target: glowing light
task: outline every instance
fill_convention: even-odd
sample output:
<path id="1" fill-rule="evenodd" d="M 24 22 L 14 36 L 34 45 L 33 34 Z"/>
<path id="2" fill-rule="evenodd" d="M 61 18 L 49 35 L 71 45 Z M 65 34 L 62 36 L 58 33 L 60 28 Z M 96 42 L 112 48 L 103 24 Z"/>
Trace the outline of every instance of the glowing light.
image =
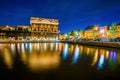
<path id="1" fill-rule="evenodd" d="M 13 61 L 10 53 L 6 47 L 3 51 L 3 53 L 4 61 L 8 68 L 11 69 L 13 66 Z"/>
<path id="2" fill-rule="evenodd" d="M 80 46 L 80 53 L 83 53 L 83 46 Z"/>
<path id="3" fill-rule="evenodd" d="M 37 56 L 32 55 L 29 57 L 28 62 L 28 67 L 31 68 L 29 69 L 33 71 L 42 70 L 49 69 L 58 67 L 60 62 L 60 58 L 59 55 L 53 54 L 55 55 L 43 55 L 43 54 L 39 56 L 35 55 Z"/>
<path id="4" fill-rule="evenodd" d="M 63 44 L 59 43 L 59 51 L 63 50 L 62 49 L 62 45 Z"/>
<path id="5" fill-rule="evenodd" d="M 87 48 L 87 55 L 89 55 L 90 49 L 91 48 Z"/>
<path id="6" fill-rule="evenodd" d="M 74 52 L 73 53 L 74 47 L 75 46 L 71 45 L 69 51 L 70 54 L 73 54 Z"/>
<path id="7" fill-rule="evenodd" d="M 37 43 L 34 43 L 33 46 L 33 50 L 35 50 L 36 52 L 37 47 Z"/>
<path id="8" fill-rule="evenodd" d="M 102 29 L 101 28 L 100 33 L 104 33 L 104 30 Z"/>
<path id="9" fill-rule="evenodd" d="M 44 43 L 44 49 L 46 52 L 46 43 Z"/>
<path id="10" fill-rule="evenodd" d="M 79 56 L 79 47 L 76 47 L 73 59 L 73 63 L 75 64 L 78 60 Z"/>
<path id="11" fill-rule="evenodd" d="M 74 48 L 74 47 L 72 44 L 70 47 L 70 51 L 72 55 Z"/>
<path id="12" fill-rule="evenodd" d="M 56 52 L 58 49 L 58 43 L 56 43 Z"/>
<path id="13" fill-rule="evenodd" d="M 117 54 L 114 50 L 113 57 L 113 61 L 115 64 L 116 60 Z"/>
<path id="14" fill-rule="evenodd" d="M 63 59 L 66 59 L 68 55 L 68 44 L 65 44 L 63 52 Z"/>
<path id="15" fill-rule="evenodd" d="M 25 49 L 27 49 L 28 48 L 28 44 L 26 43 L 25 45 Z"/>
<path id="16" fill-rule="evenodd" d="M 50 48 L 52 52 L 53 48 L 53 43 L 51 43 L 51 48 Z"/>
<path id="17" fill-rule="evenodd" d="M 22 53 L 25 53 L 24 43 L 22 43 L 21 50 L 22 48 Z"/>
<path id="18" fill-rule="evenodd" d="M 14 55 L 15 52 L 15 44 L 11 44 L 11 50 Z"/>
<path id="19" fill-rule="evenodd" d="M 32 45 L 33 44 L 29 43 L 29 53 L 32 52 Z"/>
<path id="20" fill-rule="evenodd" d="M 100 57 L 98 64 L 98 69 L 101 69 L 103 67 L 104 61 L 104 57 L 103 53 Z"/>
<path id="21" fill-rule="evenodd" d="M 112 60 L 113 55 L 113 51 L 110 51 L 110 57 Z"/>
<path id="22" fill-rule="evenodd" d="M 40 50 L 40 46 L 38 42 L 37 44 L 37 50 L 39 51 Z"/>
<path id="23" fill-rule="evenodd" d="M 17 47 L 18 52 L 20 52 L 20 44 L 18 42 Z"/>
<path id="24" fill-rule="evenodd" d="M 93 66 L 97 63 L 98 57 L 98 48 L 95 53 L 95 55 L 93 61 L 91 65 Z"/>
<path id="25" fill-rule="evenodd" d="M 25 65 L 27 62 L 27 55 L 25 54 L 21 54 L 21 59 Z"/>
<path id="26" fill-rule="evenodd" d="M 106 59 L 110 58 L 109 57 L 109 51 L 107 51 L 106 54 Z"/>

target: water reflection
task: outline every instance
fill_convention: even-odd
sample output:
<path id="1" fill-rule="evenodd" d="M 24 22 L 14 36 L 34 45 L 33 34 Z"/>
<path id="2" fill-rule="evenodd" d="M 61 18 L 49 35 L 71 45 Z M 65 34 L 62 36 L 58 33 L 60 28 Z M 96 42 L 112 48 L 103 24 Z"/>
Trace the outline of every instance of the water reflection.
<path id="1" fill-rule="evenodd" d="M 2 51 L 2 55 L 1 53 L 2 59 L 3 59 L 6 66 L 10 69 L 13 67 L 13 58 L 10 52 L 11 51 L 6 48 L 3 48 Z"/>
<path id="2" fill-rule="evenodd" d="M 98 62 L 98 69 L 101 69 L 103 67 L 104 61 L 104 55 L 102 55 L 104 54 L 100 55 L 100 58 Z"/>
<path id="3" fill-rule="evenodd" d="M 59 65 L 60 61 L 60 59 L 58 55 L 56 54 L 49 55 L 51 54 L 46 55 L 42 54 L 41 55 L 37 55 L 33 54 L 35 55 L 31 55 L 28 60 L 28 65 L 31 70 L 40 70 L 47 69 L 51 68 L 49 69 L 55 68 Z"/>
<path id="4" fill-rule="evenodd" d="M 98 49 L 96 49 L 95 54 L 93 58 L 93 61 L 91 65 L 93 66 L 97 63 L 98 59 Z"/>
<path id="5" fill-rule="evenodd" d="M 65 44 L 63 52 L 63 59 L 66 59 L 68 55 L 68 44 Z"/>
<path id="6" fill-rule="evenodd" d="M 100 69 L 99 70 L 104 68 L 108 66 L 105 65 L 108 65 L 110 69 L 115 69 L 115 66 L 119 64 L 120 64 L 120 50 L 114 49 L 113 50 L 104 48 L 91 47 L 78 45 L 65 43 L 19 43 L 17 44 L 0 44 L 0 56 L 2 57 L 3 61 L 5 64 L 9 69 L 13 68 L 14 58 L 15 55 L 18 54 L 19 54 L 21 62 L 26 66 L 32 71 L 34 71 L 50 69 L 58 68 L 61 64 L 62 65 L 61 63 L 69 59 L 69 58 L 72 59 L 68 61 L 69 64 L 74 63 L 71 65 L 76 65 L 76 63 L 79 64 L 79 61 L 82 61 L 87 58 L 88 59 L 87 62 L 85 60 L 84 63 L 91 64 L 91 67 L 96 67 L 96 69 Z"/>
<path id="7" fill-rule="evenodd" d="M 75 52 L 73 58 L 73 63 L 76 63 L 79 57 L 79 49 L 78 44 L 75 49 Z"/>
<path id="8" fill-rule="evenodd" d="M 15 54 L 15 44 L 12 44 L 10 45 L 12 54 Z"/>

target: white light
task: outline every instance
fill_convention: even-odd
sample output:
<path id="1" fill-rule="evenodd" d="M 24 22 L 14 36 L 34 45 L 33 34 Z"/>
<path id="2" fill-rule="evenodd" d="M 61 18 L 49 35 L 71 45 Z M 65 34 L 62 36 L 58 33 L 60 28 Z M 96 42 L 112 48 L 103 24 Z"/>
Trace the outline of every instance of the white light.
<path id="1" fill-rule="evenodd" d="M 104 29 L 102 29 L 101 28 L 100 33 L 104 33 Z"/>
<path id="2" fill-rule="evenodd" d="M 79 47 L 76 47 L 73 60 L 73 63 L 76 63 L 79 57 Z"/>
<path id="3" fill-rule="evenodd" d="M 103 53 L 100 57 L 98 64 L 98 69 L 101 69 L 103 67 L 104 61 L 104 57 Z"/>
<path id="4" fill-rule="evenodd" d="M 56 52 L 58 49 L 58 43 L 56 43 Z"/>
<path id="5" fill-rule="evenodd" d="M 68 54 L 68 44 L 65 44 L 63 52 L 63 59 L 66 59 Z"/>
<path id="6" fill-rule="evenodd" d="M 15 44 L 11 44 L 11 49 L 12 53 L 15 53 Z"/>
<path id="7" fill-rule="evenodd" d="M 39 52 L 40 47 L 39 43 L 37 43 L 37 49 Z"/>
<path id="8" fill-rule="evenodd" d="M 24 43 L 22 43 L 22 48 L 21 46 L 22 52 L 23 54 L 25 52 L 24 48 L 25 50 L 24 45 Z"/>

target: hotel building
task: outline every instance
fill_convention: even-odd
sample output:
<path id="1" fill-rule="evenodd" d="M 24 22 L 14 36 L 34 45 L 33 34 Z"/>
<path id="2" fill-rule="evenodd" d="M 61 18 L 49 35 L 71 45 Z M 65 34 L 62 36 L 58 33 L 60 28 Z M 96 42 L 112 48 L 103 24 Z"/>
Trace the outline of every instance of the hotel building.
<path id="1" fill-rule="evenodd" d="M 31 35 L 32 39 L 58 39 L 59 34 L 57 33 L 59 33 L 58 28 L 58 24 L 59 24 L 58 20 L 52 19 L 40 18 L 36 18 L 32 17 L 30 21 L 31 27 Z"/>

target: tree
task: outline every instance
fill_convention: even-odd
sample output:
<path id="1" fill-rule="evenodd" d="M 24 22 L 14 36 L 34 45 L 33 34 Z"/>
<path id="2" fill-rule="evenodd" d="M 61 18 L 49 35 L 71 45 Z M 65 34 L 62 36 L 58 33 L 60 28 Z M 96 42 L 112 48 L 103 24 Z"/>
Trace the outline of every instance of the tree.
<path id="1" fill-rule="evenodd" d="M 78 31 L 76 30 L 74 30 L 71 32 L 72 36 L 77 37 L 78 33 Z"/>
<path id="2" fill-rule="evenodd" d="M 92 35 L 95 39 L 97 35 L 97 31 L 96 30 L 92 30 Z"/>
<path id="3" fill-rule="evenodd" d="M 64 33 L 65 40 L 67 37 L 68 39 L 68 34 L 66 33 Z"/>
<path id="4" fill-rule="evenodd" d="M 68 33 L 68 38 L 71 38 L 71 32 Z"/>
<path id="5" fill-rule="evenodd" d="M 108 32 L 109 36 L 113 38 L 114 37 L 115 37 L 117 33 L 116 28 L 116 23 L 112 23 L 112 24 L 109 29 Z"/>

